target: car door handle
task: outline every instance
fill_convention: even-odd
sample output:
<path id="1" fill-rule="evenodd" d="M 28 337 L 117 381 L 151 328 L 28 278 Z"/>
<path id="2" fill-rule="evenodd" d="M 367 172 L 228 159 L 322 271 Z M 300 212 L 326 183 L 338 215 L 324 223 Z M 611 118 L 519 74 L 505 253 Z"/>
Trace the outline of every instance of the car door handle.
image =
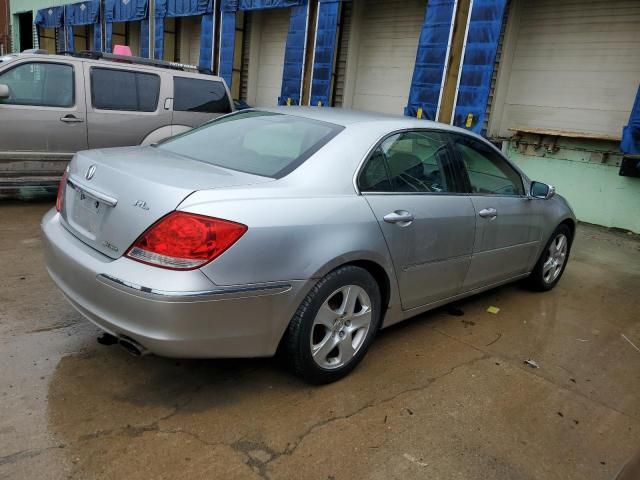
<path id="1" fill-rule="evenodd" d="M 65 123 L 79 123 L 84 122 L 84 119 L 75 117 L 75 116 L 70 114 L 60 118 L 60 122 L 61 121 Z"/>
<path id="2" fill-rule="evenodd" d="M 406 211 L 400 210 L 395 211 L 388 214 L 383 217 L 384 221 L 388 223 L 405 224 L 400 226 L 405 226 L 409 224 L 414 220 L 414 216 L 410 213 Z"/>
<path id="3" fill-rule="evenodd" d="M 487 208 L 479 211 L 478 214 L 480 217 L 487 218 L 495 218 L 497 215 L 497 210 L 494 208 Z"/>

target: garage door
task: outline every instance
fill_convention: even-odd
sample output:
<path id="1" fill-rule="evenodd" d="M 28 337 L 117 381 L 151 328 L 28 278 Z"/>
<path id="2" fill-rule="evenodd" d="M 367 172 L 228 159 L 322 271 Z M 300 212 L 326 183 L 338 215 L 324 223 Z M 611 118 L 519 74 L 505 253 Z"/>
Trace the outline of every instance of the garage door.
<path id="1" fill-rule="evenodd" d="M 417 49 L 427 1 L 423 0 L 367 0 L 362 19 L 353 103 L 353 107 L 357 109 L 398 114 L 402 114 L 407 103 L 416 57 Z"/>
<path id="2" fill-rule="evenodd" d="M 592 0 L 588 2 L 576 2 L 572 0 L 559 0 L 552 3 L 533 0 L 518 1 L 520 13 L 511 20 L 517 30 L 516 46 L 507 85 L 501 84 L 498 89 L 507 88 L 507 94 L 499 130 L 492 128 L 491 135 L 506 136 L 513 132 L 508 129 L 546 129 L 575 132 L 583 132 L 601 136 L 619 137 L 623 127 L 627 123 L 637 90 L 640 73 L 640 2 L 636 0 Z"/>
<path id="3" fill-rule="evenodd" d="M 265 10 L 261 12 L 259 18 L 261 22 L 256 89 L 256 106 L 275 106 L 281 93 L 285 48 L 289 24 L 290 8 Z"/>

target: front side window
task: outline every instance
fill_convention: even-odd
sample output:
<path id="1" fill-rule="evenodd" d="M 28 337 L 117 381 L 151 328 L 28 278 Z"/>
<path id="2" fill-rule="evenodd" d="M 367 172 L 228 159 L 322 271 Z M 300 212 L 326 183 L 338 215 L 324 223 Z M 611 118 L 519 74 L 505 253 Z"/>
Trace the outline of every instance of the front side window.
<path id="1" fill-rule="evenodd" d="M 152 112 L 157 110 L 160 87 L 160 76 L 153 74 L 104 68 L 92 67 L 91 72 L 91 88 L 92 106 L 97 109 L 128 111 Z"/>
<path id="2" fill-rule="evenodd" d="M 183 134 L 169 139 L 159 144 L 157 148 L 199 161 L 221 167 L 261 176 L 280 178 L 291 172 L 338 134 L 344 128 L 335 124 L 289 115 L 256 111 L 245 111 L 223 117 Z"/>
<path id="3" fill-rule="evenodd" d="M 454 144 L 457 153 L 465 164 L 469 180 L 471 193 L 480 194 L 512 196 L 519 196 L 524 194 L 522 180 L 519 174 L 496 152 L 489 146 L 469 137 L 456 137 Z"/>
<path id="4" fill-rule="evenodd" d="M 174 111 L 181 111 L 224 114 L 232 112 L 228 96 L 223 83 L 219 81 L 196 79 L 180 77 L 174 77 Z"/>
<path id="5" fill-rule="evenodd" d="M 363 169 L 359 178 L 359 185 L 362 192 L 434 193 L 455 192 L 452 171 L 452 163 L 448 145 L 448 138 L 439 132 L 421 131 L 401 133 L 388 137 L 376 150 Z M 387 178 L 382 178 L 385 173 Z"/>
<path id="6" fill-rule="evenodd" d="M 72 65 L 51 63 L 37 63 L 33 62 L 19 65 L 4 73 L 0 74 L 0 84 L 8 85 L 10 95 L 8 99 L 0 100 L 0 104 L 6 104 L 40 106 L 67 108 L 74 106 L 74 70 Z"/>

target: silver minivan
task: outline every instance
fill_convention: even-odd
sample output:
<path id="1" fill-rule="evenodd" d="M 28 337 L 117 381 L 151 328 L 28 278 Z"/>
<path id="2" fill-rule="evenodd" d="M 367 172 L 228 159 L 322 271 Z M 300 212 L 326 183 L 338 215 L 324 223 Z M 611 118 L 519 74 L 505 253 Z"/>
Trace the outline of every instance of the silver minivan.
<path id="1" fill-rule="evenodd" d="M 76 152 L 88 149 L 151 144 L 198 126 L 211 119 L 234 110 L 229 91 L 222 78 L 193 72 L 178 64 L 112 55 L 49 55 L 45 53 L 24 53 L 0 57 L 0 186 L 15 187 L 56 183 L 68 162 Z"/>

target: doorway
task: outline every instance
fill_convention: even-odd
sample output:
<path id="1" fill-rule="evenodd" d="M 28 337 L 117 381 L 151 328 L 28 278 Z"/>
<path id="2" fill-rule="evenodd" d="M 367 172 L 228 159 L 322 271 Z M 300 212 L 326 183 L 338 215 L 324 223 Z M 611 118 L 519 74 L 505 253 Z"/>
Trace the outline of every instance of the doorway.
<path id="1" fill-rule="evenodd" d="M 19 44 L 19 50 L 21 51 L 34 48 L 33 41 L 33 11 L 21 13 L 16 15 L 18 20 Z"/>

